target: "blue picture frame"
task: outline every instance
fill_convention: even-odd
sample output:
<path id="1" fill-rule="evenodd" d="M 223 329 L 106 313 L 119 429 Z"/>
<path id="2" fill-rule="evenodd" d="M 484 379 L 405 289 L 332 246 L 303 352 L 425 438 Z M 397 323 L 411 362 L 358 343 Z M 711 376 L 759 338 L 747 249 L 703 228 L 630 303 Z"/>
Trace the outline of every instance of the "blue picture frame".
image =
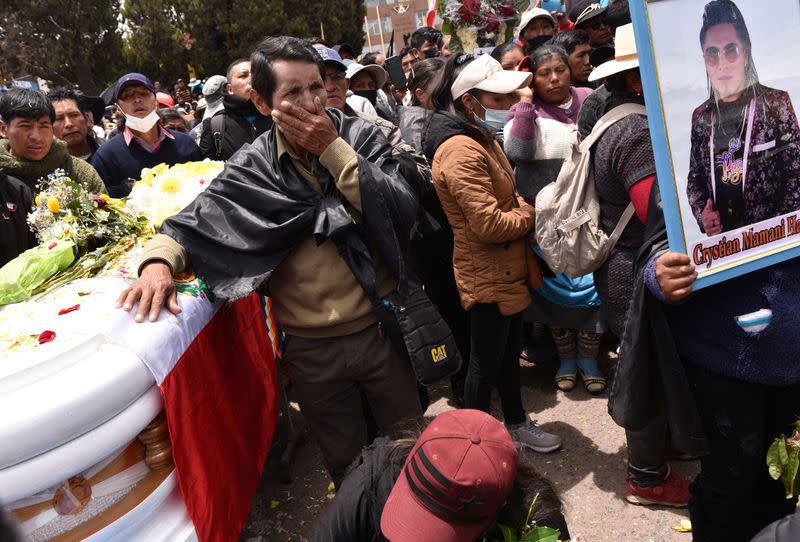
<path id="1" fill-rule="evenodd" d="M 655 159 L 657 176 L 662 199 L 670 251 L 692 255 L 692 251 L 696 246 L 695 242 L 687 242 L 680 207 L 678 191 L 668 132 L 661 86 L 659 81 L 653 33 L 648 5 L 654 0 L 629 0 L 629 4 L 634 30 L 646 105 L 648 112 L 648 121 Z M 743 256 L 737 260 L 710 270 L 695 265 L 698 270 L 698 278 L 693 286 L 695 290 L 710 286 L 732 278 L 800 256 L 800 235 L 795 232 L 796 240 L 774 250 L 764 249 L 763 254 Z M 694 25 L 699 29 L 699 19 L 685 22 Z M 697 55 L 698 59 L 702 58 L 698 43 Z M 691 1 L 703 7 L 706 2 Z"/>

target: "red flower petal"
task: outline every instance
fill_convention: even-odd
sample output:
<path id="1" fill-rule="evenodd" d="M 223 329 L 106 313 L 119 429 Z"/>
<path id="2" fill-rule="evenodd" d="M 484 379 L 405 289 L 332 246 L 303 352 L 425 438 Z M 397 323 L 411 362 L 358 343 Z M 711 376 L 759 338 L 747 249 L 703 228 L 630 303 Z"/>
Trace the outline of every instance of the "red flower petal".
<path id="1" fill-rule="evenodd" d="M 78 304 L 71 307 L 61 309 L 58 313 L 58 315 L 63 315 L 79 310 L 81 306 L 82 305 Z"/>
<path id="2" fill-rule="evenodd" d="M 57 246 L 57 242 L 54 242 L 49 245 L 48 246 L 48 250 L 51 250 Z"/>
<path id="3" fill-rule="evenodd" d="M 48 343 L 54 340 L 56 336 L 55 332 L 50 330 L 46 330 L 39 334 L 38 340 L 40 344 Z"/>

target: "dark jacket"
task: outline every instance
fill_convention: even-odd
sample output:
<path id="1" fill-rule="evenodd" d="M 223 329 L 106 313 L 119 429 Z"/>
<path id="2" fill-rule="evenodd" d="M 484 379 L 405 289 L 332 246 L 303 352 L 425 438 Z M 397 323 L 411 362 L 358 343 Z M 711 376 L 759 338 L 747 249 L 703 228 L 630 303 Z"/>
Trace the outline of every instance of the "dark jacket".
<path id="1" fill-rule="evenodd" d="M 743 190 L 745 224 L 751 224 L 800 209 L 800 127 L 788 93 L 758 84 L 753 87 L 756 107 L 747 155 L 747 170 Z M 701 218 L 703 208 L 714 193 L 711 174 L 710 138 L 718 116 L 715 101 L 711 98 L 694 111 L 692 118 L 690 163 L 687 186 L 687 196 L 700 229 L 704 231 Z M 746 95 L 752 93 L 748 88 Z"/>
<path id="2" fill-rule="evenodd" d="M 658 415 L 665 414 L 674 447 L 693 456 L 705 455 L 708 451 L 702 426 L 696 410 L 692 393 L 661 302 L 652 295 L 646 286 L 644 275 L 648 260 L 665 250 L 668 244 L 658 184 L 654 184 L 651 191 L 645 240 L 635 262 L 633 291 L 624 332 L 620 340 L 619 362 L 609 396 L 608 409 L 611 416 L 618 425 L 630 430 L 642 429 Z"/>
<path id="3" fill-rule="evenodd" d="M 0 169 L 0 268 L 8 262 L 29 248 L 36 246 L 36 240 L 27 223 L 27 215 L 32 205 L 32 192 L 23 182 L 6 174 Z"/>
<path id="4" fill-rule="evenodd" d="M 202 156 L 194 140 L 185 133 L 167 130 L 174 138 L 165 137 L 156 152 L 150 152 L 142 147 L 138 142 L 132 140 L 130 145 L 126 144 L 124 133 L 119 133 L 98 149 L 96 153 L 92 156 L 91 163 L 103 179 L 110 196 L 118 198 L 127 196 L 130 192 L 134 182 L 140 179 L 142 169 L 151 168 L 162 163 L 169 165 L 202 160 Z"/>
<path id="5" fill-rule="evenodd" d="M 376 116 L 366 112 L 355 111 L 351 106 L 346 105 L 344 111 L 345 115 L 363 119 L 378 127 L 389 142 L 394 151 L 395 155 L 406 155 L 412 159 L 416 167 L 416 171 L 404 171 L 403 173 L 407 181 L 419 177 L 415 183 L 419 188 L 421 193 L 433 192 L 432 176 L 429 163 L 421 151 L 405 141 L 398 127 L 380 116 Z"/>
<path id="6" fill-rule="evenodd" d="M 321 515 L 311 539 L 312 542 L 382 542 L 386 540 L 381 534 L 380 523 L 382 511 L 395 482 L 401 471 L 405 460 L 405 456 L 391 458 L 389 454 L 391 442 L 387 437 L 379 437 L 369 446 L 364 448 L 360 456 L 351 467 L 334 499 Z"/>
<path id="7" fill-rule="evenodd" d="M 345 206 L 345 198 L 338 190 L 330 173 L 314 157 L 312 169 L 323 191 L 323 196 L 316 192 L 295 168 L 286 154 L 278 161 L 274 126 L 234 156 L 211 185 L 180 213 L 163 222 L 161 232 L 171 237 L 185 248 L 197 274 L 205 279 L 217 297 L 231 301 L 244 296 L 262 285 L 291 250 L 311 234 L 319 240 L 330 238 L 343 248 L 340 252 L 357 277 L 376 280 L 370 248 L 376 250 L 396 279 L 404 263 L 397 241 L 407 239 L 417 213 L 417 192 L 401 174 L 404 167 L 415 168 L 410 159 L 394 155 L 390 146 L 377 127 L 361 119 L 348 117 L 338 110 L 326 110 L 342 138 L 353 148 L 358 156 L 359 186 L 363 212 L 360 221 L 355 220 Z M 410 163 L 401 168 L 403 159 Z"/>
<path id="8" fill-rule="evenodd" d="M 422 144 L 422 136 L 427 120 L 432 112 L 420 106 L 405 106 L 399 108 L 399 127 L 402 137 L 405 141 L 419 152 L 423 153 Z"/>
<path id="9" fill-rule="evenodd" d="M 92 157 L 102 145 L 104 145 L 107 141 L 106 139 L 97 135 L 94 131 L 90 129 L 87 135 L 86 139 L 91 149 L 90 155 L 84 159 L 88 162 L 91 162 Z"/>
<path id="10" fill-rule="evenodd" d="M 203 120 L 199 144 L 203 157 L 226 161 L 246 143 L 251 143 L 259 136 L 271 127 L 273 123 L 272 118 L 261 115 L 250 100 L 245 100 L 231 94 L 226 94 L 223 98 L 224 108 L 210 118 Z M 216 127 L 221 119 L 212 120 L 219 116 L 222 120 L 222 125 L 218 130 Z"/>
<path id="11" fill-rule="evenodd" d="M 795 542 L 800 539 L 800 509 L 794 513 L 768 525 L 753 538 L 751 542 Z"/>

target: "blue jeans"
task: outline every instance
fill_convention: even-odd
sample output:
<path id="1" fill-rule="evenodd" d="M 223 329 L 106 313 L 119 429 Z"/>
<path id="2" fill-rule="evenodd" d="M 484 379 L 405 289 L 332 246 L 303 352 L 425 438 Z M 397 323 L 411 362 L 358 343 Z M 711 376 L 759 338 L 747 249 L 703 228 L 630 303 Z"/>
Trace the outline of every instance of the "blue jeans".
<path id="1" fill-rule="evenodd" d="M 790 436 L 792 425 L 800 412 L 800 384 L 783 387 L 775 387 L 751 383 L 716 374 L 687 362 L 686 371 L 709 444 L 711 454 L 701 459 L 701 472 L 690 487 L 692 495 L 689 504 L 694 540 L 698 542 L 746 542 L 768 524 L 794 511 L 797 505 L 797 498 L 787 500 L 782 482 L 771 479 L 766 464 L 766 453 L 773 440 L 782 433 Z"/>

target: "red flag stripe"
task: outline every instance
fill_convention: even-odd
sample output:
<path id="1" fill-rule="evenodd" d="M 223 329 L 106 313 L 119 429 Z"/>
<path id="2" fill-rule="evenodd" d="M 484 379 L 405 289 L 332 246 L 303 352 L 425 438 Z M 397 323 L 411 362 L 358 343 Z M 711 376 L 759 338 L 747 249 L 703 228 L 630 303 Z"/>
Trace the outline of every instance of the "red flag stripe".
<path id="1" fill-rule="evenodd" d="M 187 509 L 201 542 L 229 541 L 237 539 L 247 520 L 251 500 L 257 488 L 277 423 L 278 397 L 275 363 L 258 296 L 254 294 L 219 311 L 194 340 L 161 385 L 173 447 L 175 465 Z"/>

